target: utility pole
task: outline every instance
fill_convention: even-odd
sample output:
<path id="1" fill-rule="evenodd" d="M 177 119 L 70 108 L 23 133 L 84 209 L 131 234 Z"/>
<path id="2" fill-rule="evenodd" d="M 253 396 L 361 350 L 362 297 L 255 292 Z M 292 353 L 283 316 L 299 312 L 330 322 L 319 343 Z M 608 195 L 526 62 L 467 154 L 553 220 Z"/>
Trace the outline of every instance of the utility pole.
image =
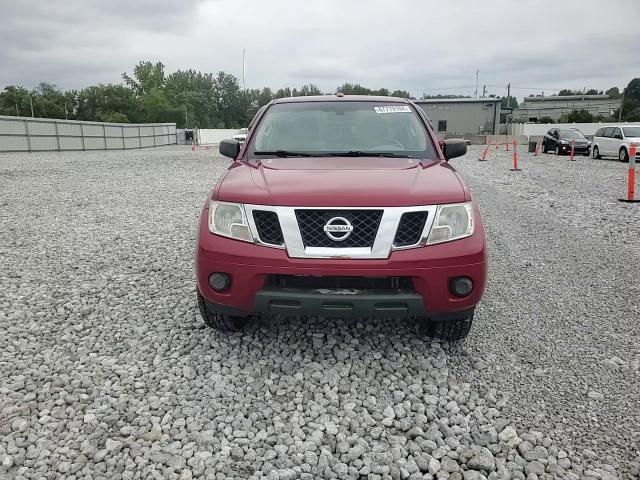
<path id="1" fill-rule="evenodd" d="M 31 115 L 33 119 L 34 117 L 34 113 L 32 100 L 32 96 L 30 94 L 30 99 Z"/>
<path id="2" fill-rule="evenodd" d="M 15 104 L 16 110 L 16 116 L 20 116 L 18 107 L 18 103 Z"/>
<path id="3" fill-rule="evenodd" d="M 476 85 L 474 95 L 475 98 L 478 98 L 478 81 L 479 69 L 477 69 L 476 74 Z"/>
<path id="4" fill-rule="evenodd" d="M 510 82 L 507 86 L 507 108 L 510 108 L 510 89 L 511 87 Z"/>
<path id="5" fill-rule="evenodd" d="M 625 92 L 626 92 L 626 88 L 624 88 L 622 94 L 621 102 L 620 105 L 619 109 L 618 122 L 621 122 L 622 108 L 623 108 Z"/>
<path id="6" fill-rule="evenodd" d="M 243 47 L 242 56 L 242 74 L 243 90 L 246 90 L 245 77 L 245 59 L 246 51 Z"/>
<path id="7" fill-rule="evenodd" d="M 486 96 L 486 85 L 484 85 L 483 88 L 482 98 L 485 98 Z"/>

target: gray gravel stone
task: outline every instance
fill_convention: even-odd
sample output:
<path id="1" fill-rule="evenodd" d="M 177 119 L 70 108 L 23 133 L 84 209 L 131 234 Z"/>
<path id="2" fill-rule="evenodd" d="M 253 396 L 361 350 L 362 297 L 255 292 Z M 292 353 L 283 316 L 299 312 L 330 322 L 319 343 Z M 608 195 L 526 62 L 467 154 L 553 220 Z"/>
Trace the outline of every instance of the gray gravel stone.
<path id="1" fill-rule="evenodd" d="M 629 439 L 640 418 L 638 375 L 640 368 L 637 350 L 637 279 L 639 251 L 633 210 L 612 200 L 624 167 L 614 162 L 562 162 L 554 157 L 522 155 L 524 170 L 520 175 L 507 171 L 508 154 L 492 151 L 489 162 L 470 162 L 478 148 L 454 165 L 470 183 L 485 218 L 491 260 L 489 285 L 470 337 L 456 347 L 419 336 L 411 321 L 264 318 L 242 334 L 224 335 L 203 328 L 194 300 L 193 250 L 197 217 L 210 188 L 231 163 L 211 153 L 176 147 L 135 151 L 0 154 L 0 283 L 0 478 L 335 478 L 439 478 L 475 480 L 524 476 L 609 479 L 637 473 L 640 460 Z"/>
<path id="2" fill-rule="evenodd" d="M 488 448 L 484 447 L 468 461 L 467 464 L 470 469 L 479 470 L 483 470 L 489 472 L 495 470 L 495 460 L 494 456 Z"/>

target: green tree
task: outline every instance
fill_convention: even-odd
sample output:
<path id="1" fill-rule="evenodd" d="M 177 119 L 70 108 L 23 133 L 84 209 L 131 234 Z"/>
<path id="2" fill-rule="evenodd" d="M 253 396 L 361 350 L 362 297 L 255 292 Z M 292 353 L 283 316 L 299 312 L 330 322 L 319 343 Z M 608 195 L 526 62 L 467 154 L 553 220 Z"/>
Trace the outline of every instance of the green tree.
<path id="1" fill-rule="evenodd" d="M 316 85 L 312 84 L 305 84 L 307 85 L 303 85 L 298 94 L 300 96 L 312 96 L 323 95 L 323 93 Z"/>
<path id="2" fill-rule="evenodd" d="M 403 98 L 407 98 L 407 99 L 411 98 L 411 96 L 409 92 L 402 90 L 396 90 L 391 93 L 391 96 L 396 97 Z"/>
<path id="3" fill-rule="evenodd" d="M 30 92 L 25 88 L 17 86 L 7 86 L 0 95 L 0 115 L 23 116 L 31 116 L 30 105 Z"/>
<path id="4" fill-rule="evenodd" d="M 129 120 L 126 114 L 119 112 L 108 112 L 101 115 L 100 121 L 104 122 L 117 123 L 129 123 Z"/>
<path id="5" fill-rule="evenodd" d="M 144 122 L 147 123 L 158 123 L 173 122 L 177 123 L 180 119 L 180 111 L 172 106 L 168 100 L 164 91 L 160 88 L 154 88 L 145 95 L 142 100 L 142 106 Z"/>
<path id="6" fill-rule="evenodd" d="M 142 101 L 138 98 L 133 90 L 123 85 L 111 84 L 101 84 L 89 87 L 77 92 L 77 103 L 75 117 L 80 120 L 97 121 L 112 121 L 105 118 L 115 118 L 112 116 L 116 113 L 124 115 L 131 122 L 142 122 L 146 121 L 142 109 Z"/>
<path id="7" fill-rule="evenodd" d="M 626 121 L 640 121 L 640 78 L 633 78 L 624 90 L 624 96 L 622 107 L 622 119 Z"/>
<path id="8" fill-rule="evenodd" d="M 501 108 L 517 108 L 518 106 L 518 102 L 516 97 L 511 96 L 509 97 L 503 97 L 501 100 Z"/>
<path id="9" fill-rule="evenodd" d="M 561 123 L 590 123 L 594 121 L 593 115 L 585 109 L 579 110 L 574 110 L 567 114 L 566 115 L 566 120 L 565 122 L 563 113 L 559 121 Z"/>
<path id="10" fill-rule="evenodd" d="M 164 65 L 160 62 L 153 64 L 148 61 L 140 62 L 134 67 L 132 78 L 126 72 L 121 75 L 126 84 L 134 90 L 140 96 L 147 94 L 156 88 L 161 88 L 164 84 L 165 79 L 164 70 Z"/>
<path id="11" fill-rule="evenodd" d="M 613 99 L 617 99 L 621 97 L 621 94 L 618 88 L 619 87 L 613 87 L 606 90 L 605 94 L 609 96 L 609 98 Z"/>
<path id="12" fill-rule="evenodd" d="M 544 117 L 539 117 L 537 121 L 537 123 L 547 123 L 551 124 L 555 123 L 555 120 L 553 118 L 546 116 Z"/>

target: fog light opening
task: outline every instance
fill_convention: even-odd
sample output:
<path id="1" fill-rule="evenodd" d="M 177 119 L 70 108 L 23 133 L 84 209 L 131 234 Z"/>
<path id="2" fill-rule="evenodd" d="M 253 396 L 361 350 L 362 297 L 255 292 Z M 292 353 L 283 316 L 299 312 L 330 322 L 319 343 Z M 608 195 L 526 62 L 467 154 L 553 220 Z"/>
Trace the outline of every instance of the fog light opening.
<path id="1" fill-rule="evenodd" d="M 229 274 L 216 272 L 211 274 L 208 281 L 210 286 L 213 290 L 217 292 L 221 292 L 227 289 L 230 285 L 230 279 Z"/>
<path id="2" fill-rule="evenodd" d="M 457 297 L 464 297 L 468 295 L 472 292 L 473 288 L 473 282 L 470 278 L 466 277 L 456 277 L 451 280 L 450 285 L 450 289 L 453 294 Z"/>

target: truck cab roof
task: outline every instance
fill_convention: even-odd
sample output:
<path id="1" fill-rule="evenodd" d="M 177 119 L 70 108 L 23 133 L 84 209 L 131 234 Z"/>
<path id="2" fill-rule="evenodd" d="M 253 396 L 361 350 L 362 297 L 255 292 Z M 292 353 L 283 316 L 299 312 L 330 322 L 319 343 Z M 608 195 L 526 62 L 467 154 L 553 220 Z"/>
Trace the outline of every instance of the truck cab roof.
<path id="1" fill-rule="evenodd" d="M 410 103 L 409 99 L 397 97 L 381 96 L 357 95 L 347 95 L 336 94 L 332 95 L 310 96 L 303 96 L 279 98 L 273 101 L 274 104 L 283 103 L 312 102 L 329 102 L 336 101 L 334 102 L 347 101 L 360 101 L 384 103 Z"/>

